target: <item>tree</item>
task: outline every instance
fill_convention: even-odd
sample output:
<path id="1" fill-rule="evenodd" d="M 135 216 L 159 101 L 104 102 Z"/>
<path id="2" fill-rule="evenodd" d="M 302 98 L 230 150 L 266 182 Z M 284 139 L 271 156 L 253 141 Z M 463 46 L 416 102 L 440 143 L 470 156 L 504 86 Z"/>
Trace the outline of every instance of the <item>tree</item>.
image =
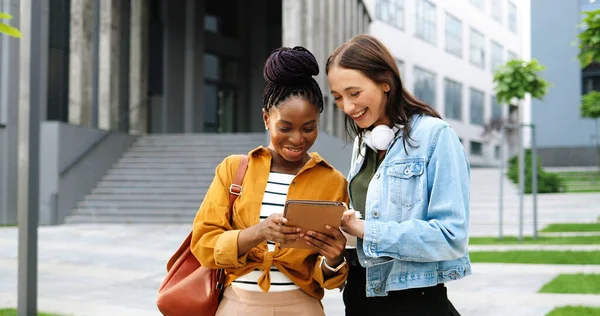
<path id="1" fill-rule="evenodd" d="M 22 36 L 21 35 L 20 31 L 16 28 L 4 23 L 0 22 L 0 33 L 1 33 L 14 37 L 19 38 Z M 6 13 L 0 12 L 0 20 L 8 20 L 13 19 L 11 15 Z"/>
<path id="2" fill-rule="evenodd" d="M 545 96 L 550 85 L 540 74 L 546 68 L 534 59 L 529 62 L 517 59 L 513 59 L 501 66 L 495 71 L 493 79 L 495 85 L 496 100 L 501 104 L 507 104 L 509 107 L 509 113 L 508 118 L 494 121 L 486 128 L 488 133 L 490 129 L 499 130 L 506 125 L 521 124 L 521 114 L 519 108 L 528 93 L 533 98 L 540 100 Z M 516 137 L 519 136 L 518 129 L 508 129 L 510 155 L 515 155 L 515 149 L 520 148 L 520 143 Z"/>
<path id="3" fill-rule="evenodd" d="M 578 36 L 579 40 L 579 46 L 580 50 L 578 57 L 582 69 L 600 62 L 600 10 L 584 12 L 585 16 L 579 26 L 585 28 Z M 597 91 L 591 91 L 582 96 L 582 102 L 580 107 L 581 117 L 595 120 L 596 128 L 596 146 L 598 161 L 599 172 L 600 170 L 600 133 L 598 121 L 600 118 L 600 93 Z"/>

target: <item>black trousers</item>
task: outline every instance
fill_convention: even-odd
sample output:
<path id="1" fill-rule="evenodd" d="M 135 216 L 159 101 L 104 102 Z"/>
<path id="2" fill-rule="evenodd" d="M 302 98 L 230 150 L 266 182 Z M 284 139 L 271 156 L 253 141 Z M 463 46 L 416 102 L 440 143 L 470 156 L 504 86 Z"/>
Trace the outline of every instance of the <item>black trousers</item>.
<path id="1" fill-rule="evenodd" d="M 345 315 L 348 316 L 415 316 L 446 316 L 451 315 L 449 302 L 447 296 L 447 288 L 442 284 L 436 286 L 424 288 L 411 289 L 389 292 L 387 297 L 366 297 L 366 269 L 356 264 L 350 264 L 348 280 L 343 292 L 343 299 L 345 306 Z M 351 259 L 349 263 L 353 263 Z"/>

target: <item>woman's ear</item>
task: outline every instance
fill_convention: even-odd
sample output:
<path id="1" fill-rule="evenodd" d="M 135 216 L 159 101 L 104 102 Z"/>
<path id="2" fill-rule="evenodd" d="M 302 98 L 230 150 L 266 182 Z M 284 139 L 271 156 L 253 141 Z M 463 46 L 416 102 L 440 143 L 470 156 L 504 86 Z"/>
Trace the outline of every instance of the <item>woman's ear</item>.
<path id="1" fill-rule="evenodd" d="M 384 92 L 387 93 L 391 90 L 391 88 L 389 84 L 385 83 L 384 82 L 382 87 Z"/>
<path id="2" fill-rule="evenodd" d="M 265 129 L 268 130 L 269 122 L 269 116 L 267 111 L 263 108 L 262 110 L 263 114 L 263 121 L 265 125 Z"/>

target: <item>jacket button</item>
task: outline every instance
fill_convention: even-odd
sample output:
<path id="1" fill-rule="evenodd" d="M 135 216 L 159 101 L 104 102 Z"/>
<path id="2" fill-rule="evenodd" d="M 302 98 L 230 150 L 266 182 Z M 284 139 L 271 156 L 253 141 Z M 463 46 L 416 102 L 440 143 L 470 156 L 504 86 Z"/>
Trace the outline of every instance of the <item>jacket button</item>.
<path id="1" fill-rule="evenodd" d="M 408 174 L 406 175 L 410 174 L 410 169 L 407 168 L 405 171 L 405 174 Z"/>
<path id="2" fill-rule="evenodd" d="M 378 211 L 374 211 L 373 213 L 373 217 L 376 218 L 380 217 L 379 216 L 379 212 Z"/>
<path id="3" fill-rule="evenodd" d="M 380 290 L 379 286 L 378 288 L 377 286 L 374 290 L 375 293 L 378 293 Z"/>
<path id="4" fill-rule="evenodd" d="M 379 173 L 376 173 L 375 176 L 376 179 L 379 179 L 380 175 Z"/>

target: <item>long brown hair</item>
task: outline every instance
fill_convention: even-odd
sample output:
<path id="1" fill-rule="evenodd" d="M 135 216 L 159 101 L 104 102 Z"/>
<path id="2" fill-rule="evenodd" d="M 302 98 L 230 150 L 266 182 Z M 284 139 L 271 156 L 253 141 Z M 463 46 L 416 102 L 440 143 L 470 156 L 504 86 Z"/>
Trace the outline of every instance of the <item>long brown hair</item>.
<path id="1" fill-rule="evenodd" d="M 385 114 L 394 125 L 403 125 L 402 133 L 404 149 L 408 146 L 414 147 L 409 141 L 411 129 L 410 118 L 415 114 L 422 114 L 442 119 L 440 114 L 431 106 L 417 99 L 404 88 L 397 65 L 394 58 L 387 48 L 381 42 L 371 35 L 357 35 L 334 50 L 328 58 L 326 65 L 326 71 L 328 75 L 330 68 L 336 66 L 359 71 L 364 75 L 379 84 L 387 83 L 391 88 L 388 93 Z M 346 115 L 345 120 L 346 131 L 350 137 L 362 134 L 364 130 L 355 123 L 350 116 Z"/>

